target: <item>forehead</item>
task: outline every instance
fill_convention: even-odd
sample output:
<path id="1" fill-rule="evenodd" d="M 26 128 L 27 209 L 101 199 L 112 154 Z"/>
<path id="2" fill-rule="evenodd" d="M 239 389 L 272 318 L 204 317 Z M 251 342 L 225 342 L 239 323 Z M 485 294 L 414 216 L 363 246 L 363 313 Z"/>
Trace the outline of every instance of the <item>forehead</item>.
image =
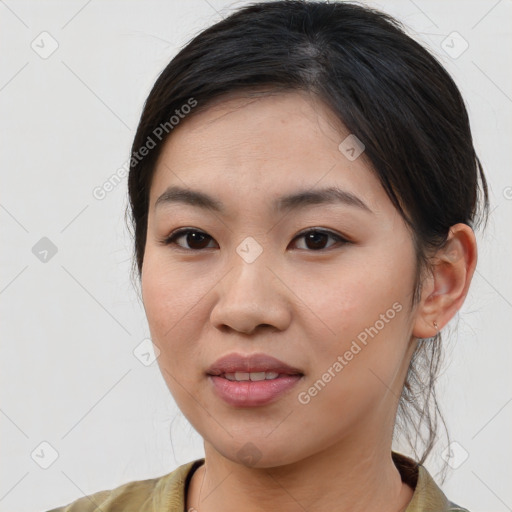
<path id="1" fill-rule="evenodd" d="M 216 191 L 240 198 L 259 194 L 267 197 L 310 187 L 336 185 L 365 197 L 369 204 L 384 198 L 385 194 L 364 153 L 354 160 L 349 160 L 338 147 L 350 134 L 333 112 L 318 99 L 302 91 L 252 96 L 238 94 L 226 97 L 184 119 L 168 138 L 163 147 L 156 166 L 150 193 L 150 208 L 169 185 Z"/>

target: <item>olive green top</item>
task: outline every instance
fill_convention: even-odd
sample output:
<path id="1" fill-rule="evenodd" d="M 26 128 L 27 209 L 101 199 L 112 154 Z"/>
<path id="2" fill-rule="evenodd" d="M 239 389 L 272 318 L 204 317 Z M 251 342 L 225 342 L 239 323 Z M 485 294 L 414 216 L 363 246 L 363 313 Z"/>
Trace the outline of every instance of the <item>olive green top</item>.
<path id="1" fill-rule="evenodd" d="M 47 512 L 161 512 L 185 512 L 185 499 L 189 483 L 193 472 L 204 463 L 204 457 L 182 465 L 171 472 L 160 477 L 126 483 L 112 490 L 100 491 L 80 498 L 66 506 L 53 509 Z M 404 482 L 414 489 L 413 497 L 404 512 L 440 512 L 457 511 L 468 512 L 467 510 L 449 501 L 425 468 L 406 456 L 393 451 L 392 456 Z"/>

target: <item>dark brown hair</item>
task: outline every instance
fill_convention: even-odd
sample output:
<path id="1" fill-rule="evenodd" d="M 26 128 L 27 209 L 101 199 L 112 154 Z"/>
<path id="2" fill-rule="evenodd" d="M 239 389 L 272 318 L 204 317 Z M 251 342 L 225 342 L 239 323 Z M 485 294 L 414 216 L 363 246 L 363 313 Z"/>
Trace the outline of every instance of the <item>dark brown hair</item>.
<path id="1" fill-rule="evenodd" d="M 474 149 L 467 111 L 458 88 L 443 67 L 428 51 L 406 34 L 399 22 L 386 14 L 354 3 L 287 0 L 251 4 L 242 8 L 194 37 L 171 61 L 157 79 L 146 101 L 133 143 L 128 185 L 135 244 L 134 260 L 140 278 L 146 240 L 149 193 L 156 162 L 162 147 L 175 125 L 228 93 L 262 89 L 277 92 L 300 90 L 312 93 L 326 104 L 350 132 L 364 142 L 366 155 L 387 194 L 411 230 L 417 257 L 417 279 L 411 295 L 413 305 L 420 297 L 422 277 L 429 269 L 429 252 L 444 246 L 451 225 L 463 222 L 474 228 L 487 218 L 489 206 L 486 179 Z M 399 406 L 397 424 L 410 442 L 419 463 L 423 463 L 434 446 L 440 412 L 435 393 L 435 382 L 441 360 L 441 339 L 439 335 L 420 343 L 412 358 Z M 133 158 L 151 140 L 151 148 L 143 158 Z M 185 115 L 184 105 L 191 105 L 191 100 L 200 106 Z M 419 457 L 416 448 L 418 440 L 423 441 L 424 451 Z"/>

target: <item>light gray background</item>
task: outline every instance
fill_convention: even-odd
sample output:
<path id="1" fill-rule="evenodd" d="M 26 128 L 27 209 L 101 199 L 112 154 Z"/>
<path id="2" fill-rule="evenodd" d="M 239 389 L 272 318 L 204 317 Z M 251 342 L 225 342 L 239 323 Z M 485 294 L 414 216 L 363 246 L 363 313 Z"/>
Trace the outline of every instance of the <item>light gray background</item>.
<path id="1" fill-rule="evenodd" d="M 132 246 L 123 218 L 127 201 L 126 178 L 101 201 L 91 193 L 125 164 L 144 100 L 157 76 L 180 47 L 201 30 L 245 3 L 217 0 L 165 1 L 30 1 L 0 0 L 1 66 L 0 70 L 1 182 L 0 213 L 2 236 L 0 291 L 2 323 L 0 429 L 1 440 L 0 511 L 38 511 L 65 504 L 85 494 L 114 487 L 129 481 L 159 476 L 203 454 L 201 439 L 176 408 L 155 362 L 147 367 L 132 352 L 149 334 L 144 312 L 129 277 Z M 477 148 L 491 186 L 492 216 L 485 235 L 479 234 L 479 262 L 468 300 L 451 325 L 459 329 L 446 344 L 447 367 L 440 381 L 440 395 L 454 444 L 450 472 L 443 488 L 449 498 L 475 512 L 512 510 L 510 426 L 512 422 L 511 347 L 508 320 L 512 314 L 511 253 L 512 176 L 511 171 L 511 1 L 460 1 L 397 0 L 370 3 L 398 17 L 411 28 L 411 34 L 431 48 L 453 75 L 467 101 Z M 59 251 L 43 263 L 31 250 L 45 236 Z M 445 447 L 439 446 L 427 467 L 435 475 Z M 456 30 L 470 46 L 459 56 L 464 41 L 445 39 Z M 40 57 L 55 41 L 59 47 L 47 58 Z M 443 41 L 453 47 L 451 56 L 443 50 Z M 40 467 L 51 463 L 54 449 L 59 457 L 46 469 Z"/>

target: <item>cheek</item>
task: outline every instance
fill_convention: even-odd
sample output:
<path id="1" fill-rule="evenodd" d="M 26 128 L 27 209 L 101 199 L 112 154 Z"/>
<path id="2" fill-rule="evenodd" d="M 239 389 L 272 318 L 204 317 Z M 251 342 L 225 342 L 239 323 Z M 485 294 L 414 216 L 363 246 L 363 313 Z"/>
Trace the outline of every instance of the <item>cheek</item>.
<path id="1" fill-rule="evenodd" d="M 333 338 L 344 339 L 354 336 L 377 323 L 381 326 L 380 316 L 389 313 L 384 320 L 395 317 L 396 309 L 392 306 L 398 302 L 405 311 L 405 300 L 410 293 L 412 282 L 409 282 L 408 269 L 404 268 L 400 270 L 390 266 L 383 265 L 379 262 L 373 263 L 367 259 L 363 262 L 351 265 L 345 268 L 329 269 L 321 275 L 311 276 L 301 283 L 297 282 L 296 289 L 301 296 L 306 298 L 305 302 L 317 319 L 317 327 L 321 327 L 323 333 L 328 334 Z"/>
<path id="2" fill-rule="evenodd" d="M 195 322 L 199 310 L 193 306 L 198 302 L 197 289 L 190 285 L 190 280 L 182 273 L 175 272 L 156 261 L 156 257 L 149 255 L 145 259 L 141 280 L 142 296 L 152 340 L 159 351 L 157 363 L 169 390 L 181 411 L 187 416 L 193 412 L 190 408 L 190 394 L 194 395 L 199 392 L 195 388 L 198 380 L 197 373 L 201 370 L 188 363 L 198 360 L 195 353 L 197 346 L 193 339 L 199 339 L 200 322 L 198 318 Z"/>
<path id="3" fill-rule="evenodd" d="M 204 278 L 198 277 L 196 272 L 187 272 L 187 268 L 183 266 L 177 268 L 166 260 L 164 251 L 156 251 L 148 250 L 145 256 L 141 280 L 142 296 L 146 313 L 151 331 L 160 342 L 166 342 L 167 338 L 172 339 L 176 331 L 192 317 L 197 314 L 198 309 L 196 306 L 208 291 L 208 284 Z"/>
<path id="4" fill-rule="evenodd" d="M 188 353 L 193 349 L 194 345 L 191 338 L 198 334 L 190 330 L 193 325 L 199 326 L 201 322 L 193 322 L 199 311 L 195 306 L 198 302 L 198 290 L 183 273 L 175 272 L 167 266 L 158 261 L 150 252 L 145 259 L 141 281 L 142 296 L 146 315 L 151 335 L 151 339 L 160 352 L 157 361 L 168 384 L 174 387 L 173 380 L 166 374 L 177 375 L 184 371 L 178 362 L 191 357 Z"/>
<path id="5" fill-rule="evenodd" d="M 409 322 L 409 303 L 413 282 L 413 266 L 406 260 L 400 264 L 398 260 L 390 260 L 386 263 L 382 258 L 365 259 L 363 263 L 352 264 L 349 271 L 339 270 L 330 274 L 338 277 L 329 281 L 319 280 L 323 285 L 316 287 L 306 287 L 302 292 L 314 306 L 315 316 L 320 319 L 315 321 L 313 326 L 304 327 L 311 330 L 309 335 L 312 340 L 316 339 L 311 366 L 314 370 L 313 380 L 321 377 L 341 356 L 343 369 L 337 372 L 331 369 L 337 375 L 344 376 L 336 380 L 334 387 L 340 386 L 358 395 L 373 381 L 378 386 L 378 378 L 388 383 L 392 381 L 395 373 L 399 368 L 404 354 L 407 349 Z"/>

